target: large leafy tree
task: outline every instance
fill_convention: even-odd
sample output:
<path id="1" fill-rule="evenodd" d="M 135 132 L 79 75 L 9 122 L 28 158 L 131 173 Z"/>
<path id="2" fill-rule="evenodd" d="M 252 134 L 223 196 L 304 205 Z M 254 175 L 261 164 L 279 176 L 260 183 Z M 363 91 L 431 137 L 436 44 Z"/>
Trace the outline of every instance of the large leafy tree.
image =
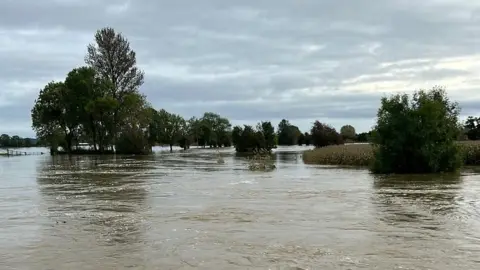
<path id="1" fill-rule="evenodd" d="M 33 108 L 31 112 L 32 120 L 32 127 L 36 133 L 37 137 L 48 144 L 54 153 L 59 146 L 63 146 L 69 152 L 72 141 L 68 141 L 72 136 L 73 132 L 67 128 L 72 125 L 67 122 L 68 118 L 68 108 L 69 104 L 66 104 L 64 99 L 66 90 L 66 85 L 62 82 L 50 82 L 41 90 Z"/>
<path id="2" fill-rule="evenodd" d="M 227 118 L 222 117 L 218 114 L 210 112 L 206 112 L 200 119 L 200 143 L 202 146 L 209 145 L 210 147 L 214 147 L 231 146 L 231 124 Z"/>
<path id="3" fill-rule="evenodd" d="M 123 120 L 120 115 L 127 115 L 123 112 L 127 112 L 131 109 L 124 104 L 126 95 L 138 93 L 138 89 L 144 83 L 144 73 L 137 67 L 136 60 L 136 53 L 130 47 L 130 43 L 121 33 L 117 33 L 113 28 L 107 27 L 97 31 L 95 35 L 95 43 L 88 46 L 88 52 L 85 58 L 85 62 L 95 70 L 102 79 L 108 83 L 109 87 L 108 92 L 110 97 L 119 104 L 113 110 L 113 121 L 110 132 L 115 140 L 118 135 L 118 126 Z"/>
<path id="4" fill-rule="evenodd" d="M 340 134 L 341 134 L 344 140 L 355 140 L 356 136 L 356 131 L 354 127 L 350 125 L 343 125 L 340 130 Z"/>
<path id="5" fill-rule="evenodd" d="M 310 131 L 312 143 L 318 148 L 318 147 L 322 147 L 330 145 L 336 145 L 343 144 L 344 142 L 342 136 L 331 126 L 327 124 L 322 123 L 318 121 L 315 121 Z"/>
<path id="6" fill-rule="evenodd" d="M 373 132 L 372 141 L 375 147 L 374 163 L 372 169 L 373 173 L 430 173 L 455 171 L 461 164 L 461 160 L 458 147 L 455 142 L 461 129 L 458 120 L 460 110 L 458 104 L 449 100 L 444 89 L 439 87 L 435 87 L 428 91 L 422 90 L 415 92 L 411 100 L 407 94 L 399 94 L 382 98 L 380 107 L 377 114 L 377 122 Z"/>
<path id="7" fill-rule="evenodd" d="M 139 154 L 150 154 L 153 146 L 149 140 L 151 137 L 149 128 L 153 120 L 154 115 L 152 112 L 150 105 L 146 100 L 145 96 L 135 93 L 131 93 L 124 96 L 123 105 L 129 108 L 128 112 L 124 111 L 119 111 L 124 114 L 120 116 L 122 120 L 122 124 L 119 128 L 120 134 L 115 146 L 118 153 Z"/>
<path id="8" fill-rule="evenodd" d="M 161 143 L 168 144 L 170 147 L 170 152 L 173 152 L 173 146 L 176 145 L 181 138 L 183 134 L 183 129 L 185 125 L 185 120 L 181 116 L 176 114 L 170 113 L 163 109 L 158 112 L 160 123 L 160 131 L 158 136 Z"/>
<path id="9" fill-rule="evenodd" d="M 465 122 L 464 127 L 466 135 L 467 136 L 469 140 L 479 140 L 480 138 L 480 117 L 477 117 L 469 116 Z"/>
<path id="10" fill-rule="evenodd" d="M 252 152 L 256 150 L 264 150 L 269 152 L 275 145 L 275 132 L 271 122 L 262 122 L 258 123 L 255 129 L 251 126 L 245 124 L 243 128 L 239 126 L 235 126 L 232 131 L 232 140 L 234 145 L 237 152 Z"/>
<path id="11" fill-rule="evenodd" d="M 291 124 L 288 120 L 284 119 L 282 119 L 278 125 L 278 144 L 281 145 L 293 145 L 298 144 L 302 134 L 298 127 Z"/>
<path id="12" fill-rule="evenodd" d="M 69 92 L 69 100 L 66 101 L 71 112 L 70 122 L 77 124 L 79 129 L 77 136 L 83 135 L 84 140 L 93 144 L 95 150 L 97 150 L 97 145 L 100 144 L 102 149 L 106 141 L 99 141 L 99 138 L 103 138 L 102 134 L 98 134 L 106 132 L 101 127 L 105 123 L 98 121 L 95 116 L 95 111 L 90 109 L 94 108 L 94 104 L 104 97 L 106 88 L 103 84 L 101 80 L 97 77 L 94 69 L 89 67 L 79 67 L 81 68 L 76 68 L 69 72 L 65 80 L 65 85 Z"/>

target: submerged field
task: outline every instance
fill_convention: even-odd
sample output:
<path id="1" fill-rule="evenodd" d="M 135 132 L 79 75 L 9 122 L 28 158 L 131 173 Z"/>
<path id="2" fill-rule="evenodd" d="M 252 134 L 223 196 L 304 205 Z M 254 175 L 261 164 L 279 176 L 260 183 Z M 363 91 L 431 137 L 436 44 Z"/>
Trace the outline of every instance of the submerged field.
<path id="1" fill-rule="evenodd" d="M 336 145 L 313 149 L 304 152 L 303 157 L 304 162 L 308 164 L 339 165 L 354 166 L 368 166 L 373 158 L 373 150 L 371 145 L 367 143 L 361 144 L 354 144 Z M 480 141 L 462 141 L 457 143 L 459 144 L 461 149 L 465 165 L 480 165 Z"/>

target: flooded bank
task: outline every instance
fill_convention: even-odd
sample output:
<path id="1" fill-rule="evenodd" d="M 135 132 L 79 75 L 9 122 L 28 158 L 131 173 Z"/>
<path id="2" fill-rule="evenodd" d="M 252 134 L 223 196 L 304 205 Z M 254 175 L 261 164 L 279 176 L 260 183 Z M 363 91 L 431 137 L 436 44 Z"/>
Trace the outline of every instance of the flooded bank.
<path id="1" fill-rule="evenodd" d="M 480 264 L 480 176 L 474 169 L 464 171 L 461 175 L 374 177 L 365 170 L 306 165 L 302 163 L 300 147 L 279 148 L 276 153 L 276 170 L 269 172 L 250 172 L 245 158 L 236 156 L 232 149 L 221 150 L 225 164 L 217 164 L 217 152 L 209 149 L 175 153 L 161 152 L 149 157 L 71 157 L 27 156 L 0 159 L 0 207 L 3 217 L 0 221 L 0 269 L 7 269 L 449 269 L 479 269 Z"/>

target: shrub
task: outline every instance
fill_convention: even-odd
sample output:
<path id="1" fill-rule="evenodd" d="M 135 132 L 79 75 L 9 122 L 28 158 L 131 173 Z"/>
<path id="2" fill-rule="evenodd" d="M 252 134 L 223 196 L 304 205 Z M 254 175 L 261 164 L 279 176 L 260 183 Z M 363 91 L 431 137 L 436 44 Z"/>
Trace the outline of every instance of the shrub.
<path id="1" fill-rule="evenodd" d="M 263 150 L 256 150 L 253 156 L 247 159 L 249 160 L 248 166 L 249 170 L 254 171 L 271 171 L 275 169 L 276 167 L 274 163 L 275 161 L 271 158 L 271 154 L 269 151 Z"/>
<path id="2" fill-rule="evenodd" d="M 314 146 L 317 147 L 322 147 L 330 145 L 335 145 L 344 144 L 343 139 L 341 135 L 332 127 L 326 124 L 320 123 L 319 121 L 315 121 L 311 130 L 311 138 Z"/>
<path id="3" fill-rule="evenodd" d="M 374 160 L 371 172 L 378 173 L 426 173 L 449 172 L 457 170 L 461 165 L 461 160 L 458 147 L 455 143 L 460 131 L 458 118 L 459 112 L 458 104 L 450 102 L 443 88 L 435 87 L 427 92 L 423 90 L 415 92 L 411 101 L 406 94 L 398 94 L 388 98 L 384 97 L 381 101 L 381 106 L 377 114 L 377 121 L 372 138 L 374 149 Z"/>
<path id="4" fill-rule="evenodd" d="M 256 130 L 251 126 L 245 124 L 243 128 L 239 126 L 235 126 L 232 131 L 232 140 L 234 145 L 237 152 L 253 152 L 257 150 L 262 150 L 269 152 L 275 147 L 275 134 L 274 129 L 270 122 L 262 122 L 257 125 Z"/>

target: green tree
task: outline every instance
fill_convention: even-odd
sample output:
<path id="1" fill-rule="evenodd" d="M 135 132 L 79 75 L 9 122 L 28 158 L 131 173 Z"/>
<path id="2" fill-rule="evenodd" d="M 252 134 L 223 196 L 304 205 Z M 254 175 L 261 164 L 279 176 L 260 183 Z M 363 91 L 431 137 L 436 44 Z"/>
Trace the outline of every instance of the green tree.
<path id="1" fill-rule="evenodd" d="M 374 163 L 372 169 L 373 173 L 430 173 L 454 171 L 460 167 L 461 161 L 458 148 L 455 142 L 460 130 L 458 119 L 460 110 L 457 103 L 450 102 L 444 89 L 439 87 L 435 87 L 428 91 L 422 90 L 415 92 L 411 100 L 407 94 L 399 94 L 382 98 L 380 107 L 377 114 L 377 122 L 373 133 L 372 140 L 374 147 Z"/>
<path id="2" fill-rule="evenodd" d="M 270 121 L 265 121 L 258 124 L 257 130 L 260 130 L 265 141 L 265 145 L 264 143 L 263 147 L 265 150 L 269 151 L 275 147 L 276 146 L 275 137 L 275 131 L 273 126 Z"/>
<path id="3" fill-rule="evenodd" d="M 344 140 L 355 140 L 356 136 L 356 132 L 354 127 L 350 125 L 343 125 L 340 130 L 340 134 L 341 134 Z"/>
<path id="4" fill-rule="evenodd" d="M 372 131 L 368 131 L 370 132 L 363 132 L 356 135 L 356 141 L 359 142 L 369 142 L 370 140 L 371 134 L 372 136 Z"/>
<path id="5" fill-rule="evenodd" d="M 23 139 L 23 146 L 26 147 L 31 147 L 33 146 L 32 141 L 30 138 L 27 138 Z"/>
<path id="6" fill-rule="evenodd" d="M 200 142 L 204 145 L 209 145 L 210 147 L 214 147 L 231 146 L 231 124 L 227 118 L 222 117 L 218 114 L 210 112 L 206 112 L 200 119 L 200 131 L 201 129 Z"/>
<path id="7" fill-rule="evenodd" d="M 304 143 L 307 147 L 308 146 L 312 144 L 312 136 L 307 132 L 305 132 L 304 135 Z"/>
<path id="8" fill-rule="evenodd" d="M 295 145 L 299 143 L 299 140 L 302 134 L 297 126 L 292 125 L 288 120 L 284 119 L 282 119 L 278 125 L 278 144 L 281 145 Z"/>
<path id="9" fill-rule="evenodd" d="M 120 33 L 116 33 L 113 28 L 106 27 L 97 31 L 95 35 L 95 44 L 88 45 L 88 51 L 85 57 L 85 62 L 96 71 L 103 81 L 108 82 L 109 88 L 108 95 L 119 104 L 113 108 L 112 123 L 109 127 L 109 132 L 112 136 L 114 143 L 118 135 L 118 128 L 123 119 L 120 118 L 120 115 L 127 115 L 130 108 L 124 104 L 124 97 L 129 94 L 137 94 L 139 87 L 144 83 L 144 72 L 137 68 L 136 59 L 136 53 L 130 47 L 129 41 Z"/>
<path id="10" fill-rule="evenodd" d="M 320 123 L 319 121 L 315 121 L 311 130 L 311 134 L 312 142 L 315 146 L 316 147 L 322 147 L 330 145 L 335 145 L 344 144 L 343 139 L 341 135 L 331 126 L 326 124 Z"/>
<path id="11" fill-rule="evenodd" d="M 10 146 L 10 136 L 7 134 L 2 134 L 0 137 L 0 146 L 2 147 L 6 147 Z"/>
<path id="12" fill-rule="evenodd" d="M 95 118 L 94 103 L 102 100 L 107 94 L 106 92 L 108 88 L 98 77 L 94 69 L 90 67 L 80 67 L 72 70 L 68 73 L 65 82 L 65 87 L 69 90 L 70 96 L 68 102 L 72 115 L 69 121 L 77 123 L 80 128 L 78 136 L 81 134 L 83 138 L 93 145 L 95 152 L 97 149 L 97 145 L 102 144 L 102 148 L 107 142 L 103 141 L 99 143 L 98 138 L 105 138 L 104 134 L 99 134 L 100 132 L 105 133 L 106 131 L 101 129 L 105 122 L 100 122 Z"/>
<path id="13" fill-rule="evenodd" d="M 183 135 L 182 130 L 185 121 L 180 115 L 169 113 L 166 110 L 162 109 L 159 112 L 160 126 L 161 128 L 159 136 L 161 143 L 168 144 L 170 147 L 170 152 L 173 152 L 173 146 L 176 145 Z"/>
<path id="14" fill-rule="evenodd" d="M 192 145 L 194 143 L 198 145 L 199 145 L 199 140 L 201 136 L 201 125 L 200 120 L 195 117 L 191 117 L 191 118 L 187 120 L 188 129 L 189 133 L 189 137 L 191 138 L 191 141 Z"/>
<path id="15" fill-rule="evenodd" d="M 152 150 L 152 145 L 148 138 L 152 138 L 149 133 L 149 127 L 152 122 L 153 116 L 150 105 L 146 101 L 145 96 L 135 93 L 131 93 L 124 96 L 123 105 L 130 108 L 128 112 L 122 111 L 126 115 L 121 115 L 120 119 L 122 119 L 122 124 L 119 128 L 120 134 L 115 146 L 117 153 L 134 154 L 150 154 Z"/>
<path id="16" fill-rule="evenodd" d="M 281 145 L 292 145 L 291 136 L 290 132 L 291 133 L 290 129 L 291 125 L 288 120 L 284 119 L 282 119 L 278 125 L 278 144 Z"/>
<path id="17" fill-rule="evenodd" d="M 101 154 L 107 149 L 109 145 L 112 145 L 113 138 L 113 134 L 110 132 L 113 128 L 113 115 L 116 109 L 119 105 L 117 101 L 110 97 L 106 96 L 107 97 L 101 97 L 90 101 L 86 106 L 86 111 L 89 115 L 91 119 L 93 134 L 97 134 L 94 138 L 92 134 L 92 141 L 98 142 L 98 150 Z"/>
<path id="18" fill-rule="evenodd" d="M 464 127 L 466 135 L 467 136 L 469 140 L 479 140 L 480 138 L 480 117 L 477 117 L 469 116 L 465 122 Z"/>
<path id="19" fill-rule="evenodd" d="M 35 104 L 32 110 L 32 127 L 36 133 L 37 137 L 48 143 L 51 148 L 51 152 L 55 152 L 59 145 L 70 151 L 71 141 L 67 141 L 68 139 L 72 139 L 73 130 L 69 130 L 66 115 L 68 110 L 64 100 L 64 93 L 66 89 L 64 82 L 50 82 L 40 91 L 39 96 L 35 101 Z"/>
<path id="20" fill-rule="evenodd" d="M 239 126 L 235 126 L 232 131 L 232 140 L 237 152 L 252 152 L 256 150 L 261 150 L 270 151 L 275 145 L 275 132 L 271 122 L 262 122 L 257 124 L 256 129 L 251 126 L 245 124 L 243 128 Z"/>

